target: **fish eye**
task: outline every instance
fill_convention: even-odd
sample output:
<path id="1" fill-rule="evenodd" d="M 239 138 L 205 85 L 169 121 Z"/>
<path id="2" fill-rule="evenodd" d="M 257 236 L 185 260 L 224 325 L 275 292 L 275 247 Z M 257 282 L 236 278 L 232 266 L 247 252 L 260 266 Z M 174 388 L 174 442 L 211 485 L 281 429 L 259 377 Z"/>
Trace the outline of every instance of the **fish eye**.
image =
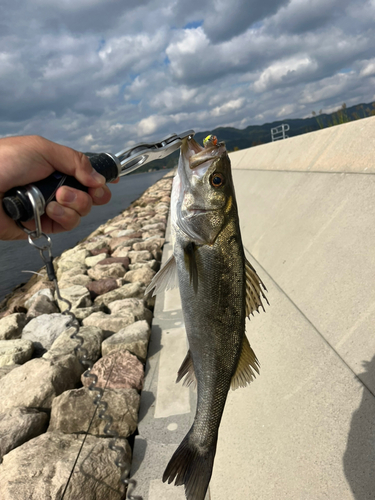
<path id="1" fill-rule="evenodd" d="M 220 187 L 224 184 L 225 180 L 223 174 L 219 173 L 215 173 L 211 175 L 210 182 L 212 186 L 216 188 Z"/>

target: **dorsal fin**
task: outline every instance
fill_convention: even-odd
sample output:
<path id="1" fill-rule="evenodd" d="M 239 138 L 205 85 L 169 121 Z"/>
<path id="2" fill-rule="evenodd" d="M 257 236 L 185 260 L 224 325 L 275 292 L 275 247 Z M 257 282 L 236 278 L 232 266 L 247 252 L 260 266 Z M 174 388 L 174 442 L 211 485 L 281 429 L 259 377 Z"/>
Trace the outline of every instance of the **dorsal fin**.
<path id="1" fill-rule="evenodd" d="M 197 384 L 194 368 L 193 363 L 191 356 L 190 350 L 188 350 L 187 354 L 179 369 L 177 378 L 175 383 L 177 383 L 186 375 L 184 382 L 183 380 L 183 385 L 189 387 L 191 384 L 195 388 Z"/>
<path id="2" fill-rule="evenodd" d="M 253 267 L 247 259 L 245 259 L 246 288 L 246 308 L 245 310 L 247 318 L 256 311 L 259 313 L 260 306 L 264 310 L 264 306 L 262 302 L 262 296 L 269 305 L 268 298 L 264 295 L 262 288 L 267 291 L 265 286 Z"/>
<path id="3" fill-rule="evenodd" d="M 145 294 L 146 295 L 153 290 L 153 296 L 161 292 L 162 291 L 174 288 L 178 286 L 177 271 L 176 263 L 173 253 L 172 255 L 165 264 L 153 278 L 150 284 L 146 289 Z"/>
<path id="4" fill-rule="evenodd" d="M 240 357 L 235 374 L 233 376 L 231 382 L 231 389 L 235 390 L 240 387 L 245 387 L 256 377 L 255 372 L 259 373 L 259 362 L 253 350 L 250 345 L 246 335 L 244 335 L 241 353 Z"/>

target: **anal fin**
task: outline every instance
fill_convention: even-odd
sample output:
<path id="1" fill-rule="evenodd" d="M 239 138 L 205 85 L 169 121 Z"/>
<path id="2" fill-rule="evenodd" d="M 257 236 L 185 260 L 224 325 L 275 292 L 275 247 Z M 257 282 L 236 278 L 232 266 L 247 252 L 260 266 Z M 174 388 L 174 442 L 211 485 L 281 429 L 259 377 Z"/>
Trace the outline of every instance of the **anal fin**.
<path id="1" fill-rule="evenodd" d="M 165 290 L 174 288 L 178 286 L 177 272 L 177 268 L 175 258 L 173 254 L 165 264 L 154 277 L 149 285 L 146 289 L 145 294 L 146 295 L 153 290 L 153 296 Z"/>
<path id="2" fill-rule="evenodd" d="M 243 343 L 239 361 L 237 367 L 236 371 L 232 378 L 231 383 L 231 389 L 235 390 L 240 387 L 246 387 L 256 376 L 255 372 L 259 374 L 259 362 L 253 350 L 250 345 L 246 335 L 244 335 Z"/>

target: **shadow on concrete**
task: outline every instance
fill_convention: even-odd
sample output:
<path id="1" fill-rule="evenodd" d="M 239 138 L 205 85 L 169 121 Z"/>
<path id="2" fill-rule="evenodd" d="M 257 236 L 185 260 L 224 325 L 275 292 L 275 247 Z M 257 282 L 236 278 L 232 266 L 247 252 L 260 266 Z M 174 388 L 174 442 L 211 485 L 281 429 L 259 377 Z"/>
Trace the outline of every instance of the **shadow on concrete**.
<path id="1" fill-rule="evenodd" d="M 142 393 L 142 397 L 141 402 L 138 419 L 138 422 L 141 422 L 145 416 L 149 411 L 155 401 L 155 396 L 151 391 L 143 390 Z"/>
<path id="2" fill-rule="evenodd" d="M 147 376 L 150 368 L 149 358 L 153 356 L 158 353 L 161 349 L 161 336 L 162 330 L 159 325 L 155 322 L 153 322 L 151 335 L 148 348 L 147 359 L 145 369 L 145 376 Z"/>
<path id="3" fill-rule="evenodd" d="M 133 456 L 131 472 L 131 479 L 135 475 L 144 460 L 146 454 L 147 446 L 147 440 L 140 437 L 137 437 L 136 442 L 137 447 L 136 452 Z"/>
<path id="4" fill-rule="evenodd" d="M 346 449 L 343 459 L 344 472 L 353 494 L 353 497 L 357 500 L 367 500 L 375 497 L 375 396 L 364 386 L 361 404 L 357 410 L 353 413 Z M 374 387 L 375 373 L 375 355 L 370 362 L 362 362 L 366 372 L 359 374 L 359 378 L 369 387 Z"/>

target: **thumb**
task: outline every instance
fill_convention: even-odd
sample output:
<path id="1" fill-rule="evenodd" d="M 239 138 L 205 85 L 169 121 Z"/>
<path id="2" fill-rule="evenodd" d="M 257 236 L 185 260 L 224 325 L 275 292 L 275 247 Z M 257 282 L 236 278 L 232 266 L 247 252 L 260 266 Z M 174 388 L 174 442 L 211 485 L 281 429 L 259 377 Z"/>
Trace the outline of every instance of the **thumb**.
<path id="1" fill-rule="evenodd" d="M 98 173 L 92 166 L 87 156 L 71 148 L 55 143 L 43 138 L 38 137 L 39 143 L 39 150 L 45 160 L 50 164 L 53 169 L 68 175 L 73 176 L 82 184 L 86 186 L 95 188 L 103 186 L 106 182 L 105 177 Z"/>

